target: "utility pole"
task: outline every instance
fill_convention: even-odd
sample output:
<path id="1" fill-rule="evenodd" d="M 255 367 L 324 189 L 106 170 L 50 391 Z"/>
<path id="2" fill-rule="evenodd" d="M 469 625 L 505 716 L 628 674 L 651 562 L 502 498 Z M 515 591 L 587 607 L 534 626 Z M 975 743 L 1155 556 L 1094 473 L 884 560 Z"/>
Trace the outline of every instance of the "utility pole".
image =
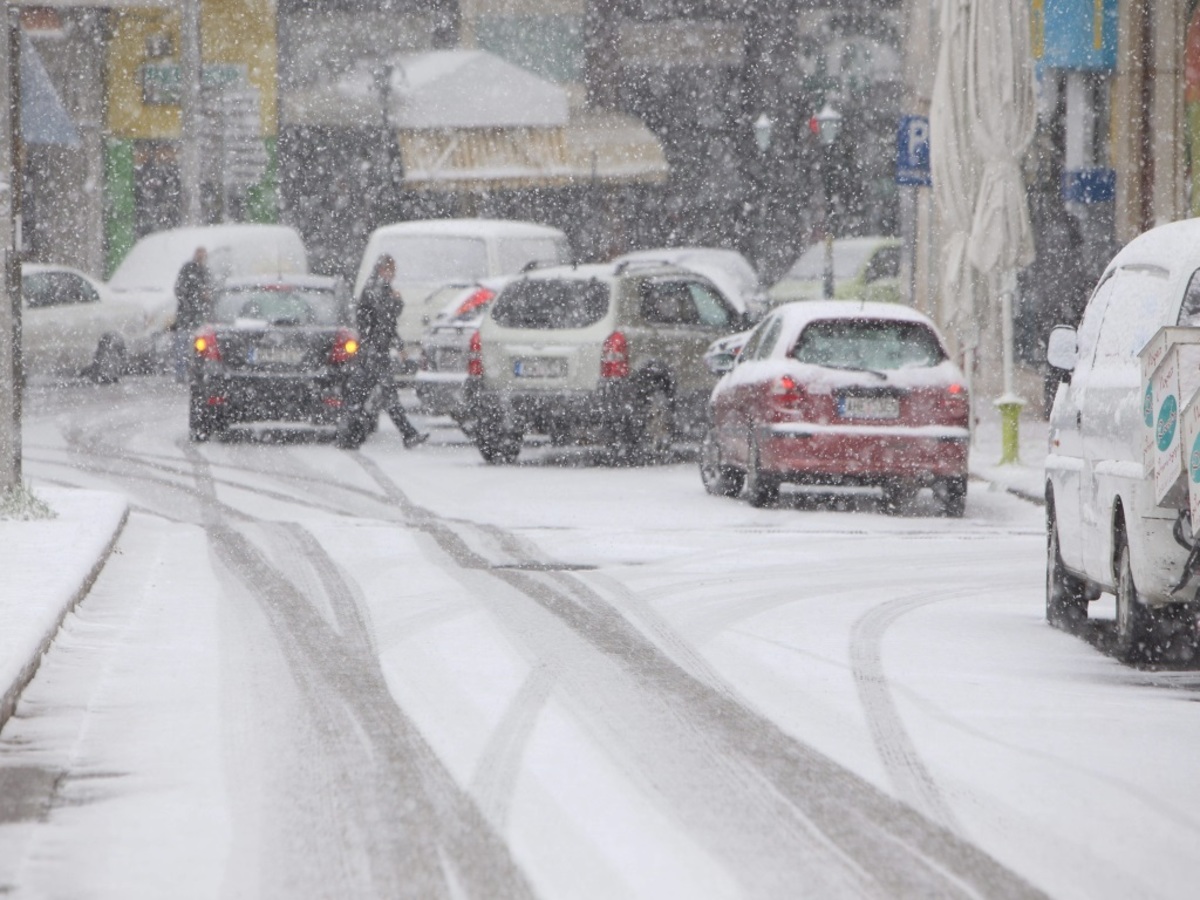
<path id="1" fill-rule="evenodd" d="M 180 128 L 179 163 L 183 225 L 202 225 L 201 184 L 201 137 L 202 65 L 200 7 L 201 0 L 179 0 L 181 21 L 180 80 L 181 123 Z"/>
<path id="2" fill-rule="evenodd" d="M 15 494 L 22 487 L 21 446 L 21 398 L 19 258 L 16 251 L 19 230 L 14 216 L 19 195 L 20 177 L 17 161 L 16 139 L 19 134 L 19 88 L 17 58 L 17 32 L 10 24 L 11 11 L 6 4 L 0 4 L 0 496 Z"/>

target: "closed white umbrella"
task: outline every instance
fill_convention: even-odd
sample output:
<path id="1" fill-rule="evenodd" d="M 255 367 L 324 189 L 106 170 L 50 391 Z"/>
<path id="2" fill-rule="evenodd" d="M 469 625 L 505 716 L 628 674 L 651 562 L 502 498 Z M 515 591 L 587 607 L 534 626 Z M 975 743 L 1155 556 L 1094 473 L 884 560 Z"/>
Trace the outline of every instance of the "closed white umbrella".
<path id="1" fill-rule="evenodd" d="M 968 246 L 968 256 L 973 266 L 987 277 L 1002 307 L 1004 395 L 997 402 L 1003 421 L 1002 463 L 1018 461 L 1017 419 L 1023 402 L 1014 390 L 1012 312 L 1018 270 L 1032 263 L 1035 253 L 1024 184 L 1020 164 L 1037 127 L 1032 62 L 1029 51 L 1029 24 L 1027 0 L 972 0 L 967 45 L 967 103 L 975 150 L 983 164 Z"/>
<path id="2" fill-rule="evenodd" d="M 941 12 L 941 40 L 930 108 L 930 158 L 934 197 L 941 240 L 940 294 L 941 298 L 939 321 L 954 337 L 969 359 L 978 341 L 979 330 L 975 312 L 973 283 L 967 260 L 967 251 L 980 179 L 981 162 L 975 151 L 968 103 L 967 50 L 969 31 L 969 0 L 945 0 Z M 971 365 L 964 366 L 970 378 Z"/>

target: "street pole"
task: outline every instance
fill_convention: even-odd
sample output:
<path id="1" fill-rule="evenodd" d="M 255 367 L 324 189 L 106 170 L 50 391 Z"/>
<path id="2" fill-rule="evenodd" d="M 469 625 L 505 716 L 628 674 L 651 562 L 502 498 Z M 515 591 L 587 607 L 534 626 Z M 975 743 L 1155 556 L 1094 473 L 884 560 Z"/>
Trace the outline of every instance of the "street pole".
<path id="1" fill-rule="evenodd" d="M 184 225 L 200 225 L 203 221 L 201 198 L 201 148 L 202 54 L 201 45 L 200 0 L 180 0 L 181 36 L 180 59 L 180 98 L 181 106 L 179 162 L 182 216 Z"/>
<path id="2" fill-rule="evenodd" d="M 1015 386 L 1013 303 L 1017 288 L 1016 271 L 1010 270 L 1002 273 L 998 280 L 1001 304 L 1003 394 L 995 403 L 1001 418 L 1001 453 L 1000 464 L 1019 464 L 1019 417 L 1025 401 L 1016 393 Z"/>
<path id="3" fill-rule="evenodd" d="M 10 11 L 6 4 L 0 7 L 0 498 L 16 494 L 22 486 L 21 425 L 21 369 L 19 261 L 16 251 L 19 230 L 14 216 L 20 183 L 16 138 L 19 133 L 19 85 L 16 44 L 18 32 L 10 27 Z"/>

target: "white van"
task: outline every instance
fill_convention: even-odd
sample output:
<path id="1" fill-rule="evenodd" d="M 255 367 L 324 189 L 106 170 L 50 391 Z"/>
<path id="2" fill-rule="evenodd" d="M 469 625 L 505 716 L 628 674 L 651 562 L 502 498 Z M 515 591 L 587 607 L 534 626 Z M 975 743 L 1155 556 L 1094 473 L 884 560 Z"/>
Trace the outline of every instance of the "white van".
<path id="1" fill-rule="evenodd" d="M 1157 505 L 1154 480 L 1145 463 L 1145 389 L 1139 353 L 1162 326 L 1200 326 L 1200 218 L 1157 227 L 1132 241 L 1110 263 L 1090 299 L 1077 330 L 1061 326 L 1052 333 L 1047 353 L 1049 365 L 1069 372 L 1069 378 L 1058 386 L 1050 417 L 1048 456 L 1046 460 L 1047 542 L 1046 615 L 1051 624 L 1069 628 L 1087 616 L 1087 604 L 1103 590 L 1117 595 L 1117 652 L 1126 659 L 1158 657 L 1181 626 L 1193 627 L 1197 596 L 1196 562 L 1188 547 L 1192 530 L 1183 526 L 1186 507 Z"/>
<path id="2" fill-rule="evenodd" d="M 132 300 L 145 308 L 155 330 L 163 331 L 174 322 L 176 307 L 174 284 L 181 268 L 201 245 L 207 250 L 209 268 L 217 284 L 230 277 L 272 274 L 299 274 L 308 272 L 307 255 L 301 235 L 292 226 L 239 223 L 177 228 L 147 234 L 138 241 L 110 277 L 108 285 L 117 298 Z"/>
<path id="3" fill-rule="evenodd" d="M 436 289 L 448 283 L 472 284 L 488 278 L 519 273 L 528 264 L 566 264 L 572 260 L 566 234 L 556 228 L 527 222 L 483 219 L 449 219 L 445 220 L 417 220 L 380 227 L 372 233 L 362 258 L 354 288 L 354 298 L 359 297 L 377 261 L 382 254 L 390 254 L 396 262 L 396 274 L 393 284 L 406 305 L 397 327 L 401 338 L 415 348 L 427 327 L 436 317 L 445 301 Z"/>

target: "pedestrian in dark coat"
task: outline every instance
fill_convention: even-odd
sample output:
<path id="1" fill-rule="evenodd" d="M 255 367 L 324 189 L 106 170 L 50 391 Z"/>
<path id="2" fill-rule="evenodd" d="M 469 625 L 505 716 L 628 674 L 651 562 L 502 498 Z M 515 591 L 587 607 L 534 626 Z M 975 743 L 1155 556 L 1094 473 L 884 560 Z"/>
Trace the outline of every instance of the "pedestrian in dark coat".
<path id="1" fill-rule="evenodd" d="M 399 400 L 393 380 L 390 351 L 397 339 L 396 332 L 397 322 L 403 310 L 403 300 L 392 285 L 395 274 L 395 261 L 389 254 L 380 256 L 358 299 L 357 322 L 361 347 L 355 375 L 349 392 L 352 411 L 359 412 L 371 391 L 377 387 L 382 391 L 384 408 L 402 436 L 405 447 L 411 448 L 425 441 L 429 435 L 419 431 L 409 420 Z"/>
<path id="2" fill-rule="evenodd" d="M 202 246 L 196 248 L 191 259 L 182 266 L 177 276 L 174 289 L 177 308 L 175 321 L 176 375 L 181 381 L 185 377 L 190 360 L 192 336 L 195 329 L 210 319 L 213 296 L 212 276 L 207 266 L 207 250 Z"/>

